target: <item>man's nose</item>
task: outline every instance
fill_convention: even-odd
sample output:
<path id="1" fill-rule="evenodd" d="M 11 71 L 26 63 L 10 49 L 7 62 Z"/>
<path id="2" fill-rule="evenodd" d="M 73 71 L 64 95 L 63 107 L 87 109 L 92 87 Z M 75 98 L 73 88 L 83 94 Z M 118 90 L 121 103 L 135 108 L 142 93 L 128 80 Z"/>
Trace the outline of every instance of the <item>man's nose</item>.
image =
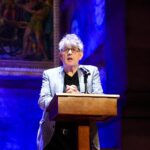
<path id="1" fill-rule="evenodd" d="M 72 50 L 70 48 L 68 51 L 68 54 L 72 54 Z"/>

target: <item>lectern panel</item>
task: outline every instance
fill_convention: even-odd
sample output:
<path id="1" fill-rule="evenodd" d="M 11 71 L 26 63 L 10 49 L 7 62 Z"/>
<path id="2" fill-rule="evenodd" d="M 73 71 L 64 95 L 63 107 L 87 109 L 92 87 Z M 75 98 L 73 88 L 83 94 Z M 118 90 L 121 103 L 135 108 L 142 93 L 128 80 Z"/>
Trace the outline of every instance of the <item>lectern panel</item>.
<path id="1" fill-rule="evenodd" d="M 74 119 L 75 121 L 78 120 L 100 120 L 103 118 L 114 116 L 118 115 L 117 114 L 117 99 L 120 97 L 117 95 L 111 95 L 87 94 L 57 94 L 52 101 L 48 109 L 49 112 L 50 110 L 50 119 L 53 120 L 58 120 L 62 121 L 67 120 L 69 121 Z"/>

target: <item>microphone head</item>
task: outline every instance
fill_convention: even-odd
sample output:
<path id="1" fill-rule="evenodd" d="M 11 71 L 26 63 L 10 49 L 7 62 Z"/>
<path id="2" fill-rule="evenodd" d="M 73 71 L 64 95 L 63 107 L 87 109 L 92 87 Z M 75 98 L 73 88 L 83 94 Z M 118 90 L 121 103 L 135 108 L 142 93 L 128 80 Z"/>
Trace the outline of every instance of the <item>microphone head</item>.
<path id="1" fill-rule="evenodd" d="M 86 75 L 91 75 L 90 71 L 86 68 L 85 67 L 81 67 L 83 68 L 80 68 L 82 72 Z"/>

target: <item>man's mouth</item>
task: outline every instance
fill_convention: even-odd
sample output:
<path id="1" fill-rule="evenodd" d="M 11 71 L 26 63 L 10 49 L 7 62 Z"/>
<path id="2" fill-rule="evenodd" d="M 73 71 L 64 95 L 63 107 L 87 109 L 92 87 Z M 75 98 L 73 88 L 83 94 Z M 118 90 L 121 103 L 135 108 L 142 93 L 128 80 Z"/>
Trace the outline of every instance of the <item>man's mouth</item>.
<path id="1" fill-rule="evenodd" d="M 66 59 L 68 60 L 73 60 L 73 59 L 69 57 L 69 58 Z"/>

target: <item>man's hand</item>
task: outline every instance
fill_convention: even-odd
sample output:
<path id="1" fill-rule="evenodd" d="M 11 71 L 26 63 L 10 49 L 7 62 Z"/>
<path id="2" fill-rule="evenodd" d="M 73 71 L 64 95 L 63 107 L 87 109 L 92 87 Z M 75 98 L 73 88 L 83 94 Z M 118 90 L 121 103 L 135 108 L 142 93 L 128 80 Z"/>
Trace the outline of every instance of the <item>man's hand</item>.
<path id="1" fill-rule="evenodd" d="M 73 85 L 66 85 L 66 93 L 79 93 L 77 86 Z"/>

